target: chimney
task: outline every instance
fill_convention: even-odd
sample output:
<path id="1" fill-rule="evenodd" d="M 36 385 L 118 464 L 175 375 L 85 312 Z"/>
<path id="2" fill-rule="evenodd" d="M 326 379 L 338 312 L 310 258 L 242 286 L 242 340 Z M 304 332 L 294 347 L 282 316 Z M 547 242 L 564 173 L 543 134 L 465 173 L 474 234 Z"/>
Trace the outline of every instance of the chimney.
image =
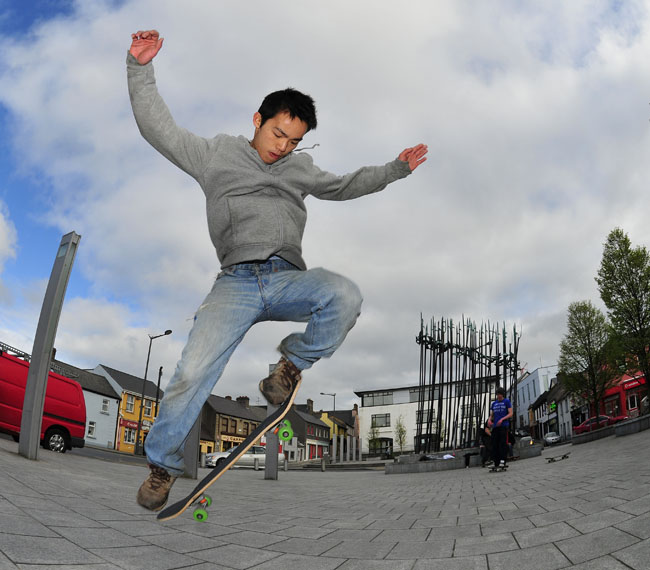
<path id="1" fill-rule="evenodd" d="M 247 396 L 241 396 L 236 398 L 237 403 L 246 408 L 250 408 L 249 397 Z"/>
<path id="2" fill-rule="evenodd" d="M 230 396 L 225 396 L 225 399 L 228 400 L 232 400 L 232 397 Z"/>
<path id="3" fill-rule="evenodd" d="M 307 399 L 306 401 L 307 409 L 310 414 L 312 414 L 314 413 L 313 406 L 313 400 L 311 399 Z"/>

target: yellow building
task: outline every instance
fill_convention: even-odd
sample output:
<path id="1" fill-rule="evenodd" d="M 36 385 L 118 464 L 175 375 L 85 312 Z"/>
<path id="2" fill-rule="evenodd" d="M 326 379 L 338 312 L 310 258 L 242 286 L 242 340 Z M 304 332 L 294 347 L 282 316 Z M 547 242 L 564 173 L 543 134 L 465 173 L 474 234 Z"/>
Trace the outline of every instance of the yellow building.
<path id="1" fill-rule="evenodd" d="M 140 428 L 140 441 L 142 450 L 148 433 L 153 424 L 157 413 L 156 404 L 163 396 L 163 391 L 158 392 L 157 385 L 150 381 L 146 380 L 143 401 L 142 394 L 143 379 L 111 368 L 100 364 L 93 372 L 105 377 L 117 393 L 121 395 L 116 425 L 115 444 L 115 450 L 127 453 L 135 454 L 135 446 L 140 416 L 142 420 Z M 140 415 L 142 406 L 142 417 Z"/>

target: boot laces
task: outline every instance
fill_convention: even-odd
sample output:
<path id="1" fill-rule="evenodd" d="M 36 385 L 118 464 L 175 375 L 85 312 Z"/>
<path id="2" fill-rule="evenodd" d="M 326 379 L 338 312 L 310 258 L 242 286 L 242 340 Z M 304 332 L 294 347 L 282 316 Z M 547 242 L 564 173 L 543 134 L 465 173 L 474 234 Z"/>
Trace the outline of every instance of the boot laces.
<path id="1" fill-rule="evenodd" d="M 153 490 L 157 490 L 164 485 L 165 485 L 170 481 L 171 477 L 170 474 L 164 469 L 153 465 L 150 466 L 151 472 L 149 476 L 149 487 Z"/>

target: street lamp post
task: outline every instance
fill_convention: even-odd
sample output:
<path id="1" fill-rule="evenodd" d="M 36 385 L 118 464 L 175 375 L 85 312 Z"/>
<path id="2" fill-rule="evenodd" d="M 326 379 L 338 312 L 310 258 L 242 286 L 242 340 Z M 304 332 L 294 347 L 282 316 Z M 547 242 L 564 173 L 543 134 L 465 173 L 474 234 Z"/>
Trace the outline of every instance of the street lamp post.
<path id="1" fill-rule="evenodd" d="M 160 388 L 161 379 L 163 371 L 163 366 L 160 366 L 159 371 L 157 385 L 156 400 L 155 405 L 154 418 L 157 417 L 158 411 L 159 400 Z"/>
<path id="2" fill-rule="evenodd" d="M 135 455 L 138 455 L 142 453 L 142 446 L 140 443 L 140 437 L 144 405 L 147 376 L 152 344 L 153 340 L 160 337 L 170 335 L 173 331 L 168 329 L 164 333 L 157 335 L 148 335 L 150 339 L 146 364 L 144 376 L 141 393 L 141 401 L 139 413 L 139 418 L 136 435 L 135 448 Z"/>
<path id="3" fill-rule="evenodd" d="M 336 411 L 335 403 L 336 393 L 325 393 L 321 392 L 320 394 L 322 395 L 331 396 L 333 397 L 333 411 Z"/>

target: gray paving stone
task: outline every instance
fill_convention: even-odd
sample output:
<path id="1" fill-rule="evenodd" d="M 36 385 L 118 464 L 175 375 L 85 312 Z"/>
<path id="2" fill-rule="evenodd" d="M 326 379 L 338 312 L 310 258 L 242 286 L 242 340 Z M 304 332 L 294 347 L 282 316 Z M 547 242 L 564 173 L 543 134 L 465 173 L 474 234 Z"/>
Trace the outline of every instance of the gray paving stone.
<path id="1" fill-rule="evenodd" d="M 122 547 L 137 546 L 145 544 L 142 540 L 109 528 L 99 528 L 93 527 L 89 528 L 69 527 L 52 527 L 53 530 L 71 542 L 85 549 L 109 547 L 113 548 L 118 547 Z"/>
<path id="2" fill-rule="evenodd" d="M 583 517 L 584 515 L 580 512 L 570 508 L 565 508 L 551 511 L 543 514 L 531 516 L 530 520 L 534 525 L 539 527 L 542 526 Z"/>
<path id="3" fill-rule="evenodd" d="M 386 558 L 392 560 L 396 560 L 401 559 L 406 560 L 436 558 L 451 558 L 454 546 L 454 541 L 450 539 L 445 541 L 411 542 L 400 542 L 395 545 Z"/>
<path id="4" fill-rule="evenodd" d="M 376 560 L 384 559 L 393 548 L 395 547 L 396 543 L 386 542 L 370 542 L 359 540 L 348 540 L 342 542 L 333 548 L 323 553 L 322 556 L 349 559 Z"/>
<path id="5" fill-rule="evenodd" d="M 613 553 L 612 556 L 614 557 L 635 570 L 647 570 L 650 566 L 650 538 Z"/>
<path id="6" fill-rule="evenodd" d="M 15 564 L 86 564 L 90 562 L 102 562 L 103 560 L 62 538 L 39 537 L 4 534 L 0 534 L 0 551 Z"/>
<path id="7" fill-rule="evenodd" d="M 183 554 L 188 554 L 194 552 L 218 547 L 227 545 L 222 541 L 213 539 L 188 533 L 175 532 L 171 533 L 148 536 L 142 539 L 153 545 L 165 548 L 172 551 Z"/>
<path id="8" fill-rule="evenodd" d="M 256 566 L 254 570 L 276 570 L 280 569 L 285 570 L 334 570 L 341 567 L 341 564 L 345 562 L 345 559 L 328 558 L 290 554 L 284 554 L 274 559 Z"/>
<path id="9" fill-rule="evenodd" d="M 627 520 L 632 517 L 632 515 L 613 509 L 608 509 L 603 511 L 589 515 L 576 519 L 569 520 L 568 524 L 584 534 L 605 528 Z"/>
<path id="10" fill-rule="evenodd" d="M 575 537 L 581 534 L 565 522 L 561 522 L 537 528 L 533 528 L 514 532 L 514 536 L 521 548 L 527 548 Z"/>
<path id="11" fill-rule="evenodd" d="M 629 570 L 629 566 L 625 565 L 608 555 L 601 557 L 576 565 L 570 566 L 574 570 Z"/>
<path id="12" fill-rule="evenodd" d="M 457 556 L 469 556 L 515 550 L 519 547 L 511 534 L 502 534 L 500 535 L 492 535 L 487 537 L 465 538 L 461 538 L 457 540 L 454 555 Z"/>
<path id="13" fill-rule="evenodd" d="M 87 551 L 95 555 L 105 561 L 116 565 L 125 570 L 142 570 L 146 568 L 155 568 L 158 570 L 168 570 L 190 566 L 197 563 L 197 559 L 193 558 L 154 546 L 135 546 L 137 547 L 88 549 Z"/>
<path id="14" fill-rule="evenodd" d="M 569 561 L 552 543 L 539 546 L 514 551 L 491 554 L 488 554 L 488 561 L 490 570 L 511 570 L 515 568 L 518 570 L 555 570 L 569 566 Z"/>
<path id="15" fill-rule="evenodd" d="M 555 543 L 573 564 L 581 563 L 594 558 L 615 552 L 639 541 L 635 537 L 613 528 L 609 528 L 573 538 L 571 538 Z"/>
<path id="16" fill-rule="evenodd" d="M 478 537 L 482 536 L 480 525 L 464 525 L 466 526 L 454 527 L 443 527 L 431 529 L 428 540 L 437 540 L 451 538 L 459 539 L 466 538 Z"/>
<path id="17" fill-rule="evenodd" d="M 495 534 L 505 534 L 511 532 L 533 528 L 535 526 L 527 519 L 511 519 L 507 521 L 499 520 L 480 524 L 482 536 L 487 536 Z"/>
<path id="18" fill-rule="evenodd" d="M 244 546 L 250 546 L 254 548 L 263 548 L 276 543 L 284 541 L 287 537 L 279 535 L 245 531 L 223 535 L 220 540 L 227 543 L 243 545 Z"/>
<path id="19" fill-rule="evenodd" d="M 193 553 L 192 557 L 226 567 L 238 570 L 243 570 L 283 556 L 279 553 L 236 545 L 227 545 L 225 546 Z"/>
<path id="20" fill-rule="evenodd" d="M 422 542 L 426 541 L 430 533 L 429 529 L 388 529 L 381 532 L 377 537 L 373 539 L 373 542 L 385 541 L 392 542 Z"/>
<path id="21" fill-rule="evenodd" d="M 415 561 L 395 561 L 373 560 L 348 560 L 336 570 L 412 570 L 414 566 Z"/>
<path id="22" fill-rule="evenodd" d="M 0 533 L 23 535 L 30 536 L 55 537 L 58 535 L 53 532 L 46 526 L 28 516 L 21 516 L 0 514 Z"/>
<path id="23" fill-rule="evenodd" d="M 418 560 L 412 570 L 488 570 L 487 558 L 483 556 L 474 556 L 472 557 L 455 558 L 445 559 L 440 559 Z"/>
<path id="24" fill-rule="evenodd" d="M 337 540 L 330 540 L 326 539 L 313 540 L 298 538 L 292 538 L 270 545 L 267 549 L 284 553 L 312 555 L 320 555 L 325 552 L 330 550 L 341 543 L 343 541 Z"/>
<path id="25" fill-rule="evenodd" d="M 650 538 L 650 513 L 646 513 L 646 514 L 636 517 L 631 518 L 622 523 L 615 524 L 615 527 L 639 538 L 643 539 Z"/>

